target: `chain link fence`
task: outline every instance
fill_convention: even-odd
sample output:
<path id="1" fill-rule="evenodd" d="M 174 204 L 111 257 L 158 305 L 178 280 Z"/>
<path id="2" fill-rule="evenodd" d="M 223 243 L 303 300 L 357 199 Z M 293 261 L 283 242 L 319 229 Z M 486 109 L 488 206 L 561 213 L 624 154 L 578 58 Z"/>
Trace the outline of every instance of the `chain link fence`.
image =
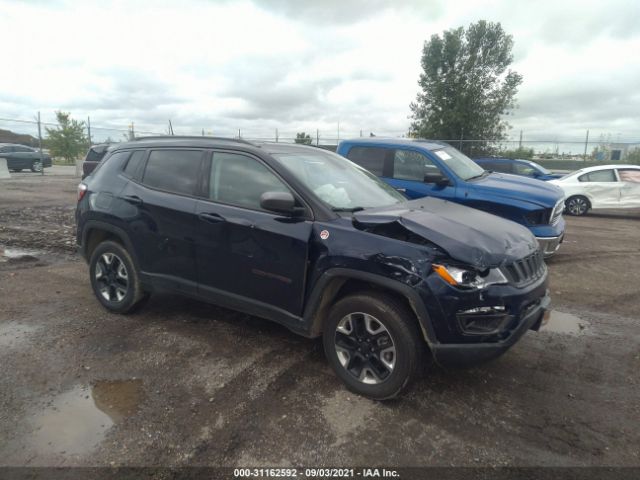
<path id="1" fill-rule="evenodd" d="M 602 135 L 589 141 L 588 131 L 584 140 L 572 139 L 555 134 L 547 136 L 539 136 L 535 139 L 527 138 L 526 133 L 521 131 L 517 139 L 513 138 L 498 141 L 482 139 L 443 139 L 439 140 L 457 148 L 471 157 L 486 156 L 503 156 L 535 160 L 550 168 L 566 168 L 588 164 L 607 163 L 640 163 L 640 140 L 623 139 Z M 217 129 L 176 126 L 170 122 L 163 128 L 138 125 L 134 122 L 127 125 L 115 126 L 93 125 L 89 116 L 83 123 L 88 146 L 92 144 L 121 142 L 145 136 L 172 135 L 213 136 L 259 141 L 271 141 L 287 143 L 301 142 L 334 150 L 341 139 L 373 136 L 398 138 L 407 136 L 405 131 L 372 131 L 368 129 L 355 130 L 325 129 L 303 130 L 257 129 L 253 130 L 237 129 Z M 31 119 L 0 118 L 0 143 L 16 143 L 39 148 L 41 139 L 43 148 L 47 150 L 46 128 L 56 128 L 59 124 L 49 121 L 43 121 L 38 124 L 38 113 Z"/>

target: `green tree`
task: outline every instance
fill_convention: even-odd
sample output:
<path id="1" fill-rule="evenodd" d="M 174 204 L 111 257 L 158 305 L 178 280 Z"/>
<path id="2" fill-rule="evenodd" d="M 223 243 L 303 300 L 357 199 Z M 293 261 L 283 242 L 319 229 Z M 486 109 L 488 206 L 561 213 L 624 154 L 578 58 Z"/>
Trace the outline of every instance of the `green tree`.
<path id="1" fill-rule="evenodd" d="M 462 27 L 443 32 L 442 36 L 436 34 L 424 43 L 421 62 L 422 70 L 418 83 L 421 89 L 411 107 L 413 121 L 410 130 L 410 136 L 444 140 L 454 140 L 459 141 L 465 139 L 482 140 L 478 142 L 461 143 L 466 153 L 477 154 L 491 150 L 492 143 L 504 139 L 509 125 L 503 118 L 515 105 L 515 95 L 523 77 L 508 68 L 513 60 L 512 52 L 513 42 L 512 36 L 505 33 L 500 24 L 482 20 L 468 26 L 466 30 Z"/>
<path id="2" fill-rule="evenodd" d="M 304 132 L 301 132 L 296 134 L 295 143 L 302 144 L 310 145 L 312 144 L 312 140 L 310 136 Z"/>
<path id="3" fill-rule="evenodd" d="M 71 118 L 70 113 L 59 111 L 55 111 L 58 126 L 53 128 L 46 127 L 47 138 L 46 143 L 53 156 L 62 157 L 68 162 L 76 159 L 87 149 L 88 143 L 88 139 L 85 134 L 85 124 Z"/>
<path id="4" fill-rule="evenodd" d="M 500 150 L 498 154 L 506 158 L 521 159 L 525 159 L 529 160 L 533 159 L 534 153 L 534 149 L 530 148 L 518 147 L 518 148 L 510 150 L 509 149 L 505 150 Z"/>

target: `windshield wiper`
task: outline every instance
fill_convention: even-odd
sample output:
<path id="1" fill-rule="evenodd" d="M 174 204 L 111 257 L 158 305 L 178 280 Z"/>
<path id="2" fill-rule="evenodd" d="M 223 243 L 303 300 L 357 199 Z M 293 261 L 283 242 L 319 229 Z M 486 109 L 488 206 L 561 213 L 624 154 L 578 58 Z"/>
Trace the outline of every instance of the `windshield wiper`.
<path id="1" fill-rule="evenodd" d="M 488 171 L 485 170 L 480 174 L 467 178 L 466 181 L 473 180 L 473 179 L 482 178 L 492 172 Z"/>
<path id="2" fill-rule="evenodd" d="M 332 211 L 337 212 L 351 212 L 351 213 L 359 211 L 364 210 L 364 207 L 358 206 L 356 207 L 334 207 L 333 206 Z"/>

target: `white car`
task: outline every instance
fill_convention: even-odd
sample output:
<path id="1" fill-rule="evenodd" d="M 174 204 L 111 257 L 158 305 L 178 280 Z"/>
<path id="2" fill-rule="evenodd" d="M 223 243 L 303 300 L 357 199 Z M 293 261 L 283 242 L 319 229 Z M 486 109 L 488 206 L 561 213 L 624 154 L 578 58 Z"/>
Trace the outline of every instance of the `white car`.
<path id="1" fill-rule="evenodd" d="M 634 165 L 604 165 L 585 168 L 571 173 L 561 178 L 549 182 L 562 188 L 565 194 L 565 206 L 566 212 L 572 215 L 585 215 L 589 209 L 640 208 L 640 166 Z"/>

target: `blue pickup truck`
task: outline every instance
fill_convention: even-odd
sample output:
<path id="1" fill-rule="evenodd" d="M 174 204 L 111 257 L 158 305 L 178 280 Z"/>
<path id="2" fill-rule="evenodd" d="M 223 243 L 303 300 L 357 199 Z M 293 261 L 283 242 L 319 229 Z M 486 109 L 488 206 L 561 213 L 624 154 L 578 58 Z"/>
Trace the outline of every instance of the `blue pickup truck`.
<path id="1" fill-rule="evenodd" d="M 564 237 L 565 222 L 562 217 L 564 196 L 561 190 L 553 185 L 530 178 L 488 172 L 459 151 L 447 144 L 428 140 L 362 138 L 341 141 L 336 152 L 381 178 L 411 199 L 430 196 L 448 200 L 485 211 L 508 219 L 528 227 L 536 237 L 545 256 L 551 256 L 557 251 Z"/>

